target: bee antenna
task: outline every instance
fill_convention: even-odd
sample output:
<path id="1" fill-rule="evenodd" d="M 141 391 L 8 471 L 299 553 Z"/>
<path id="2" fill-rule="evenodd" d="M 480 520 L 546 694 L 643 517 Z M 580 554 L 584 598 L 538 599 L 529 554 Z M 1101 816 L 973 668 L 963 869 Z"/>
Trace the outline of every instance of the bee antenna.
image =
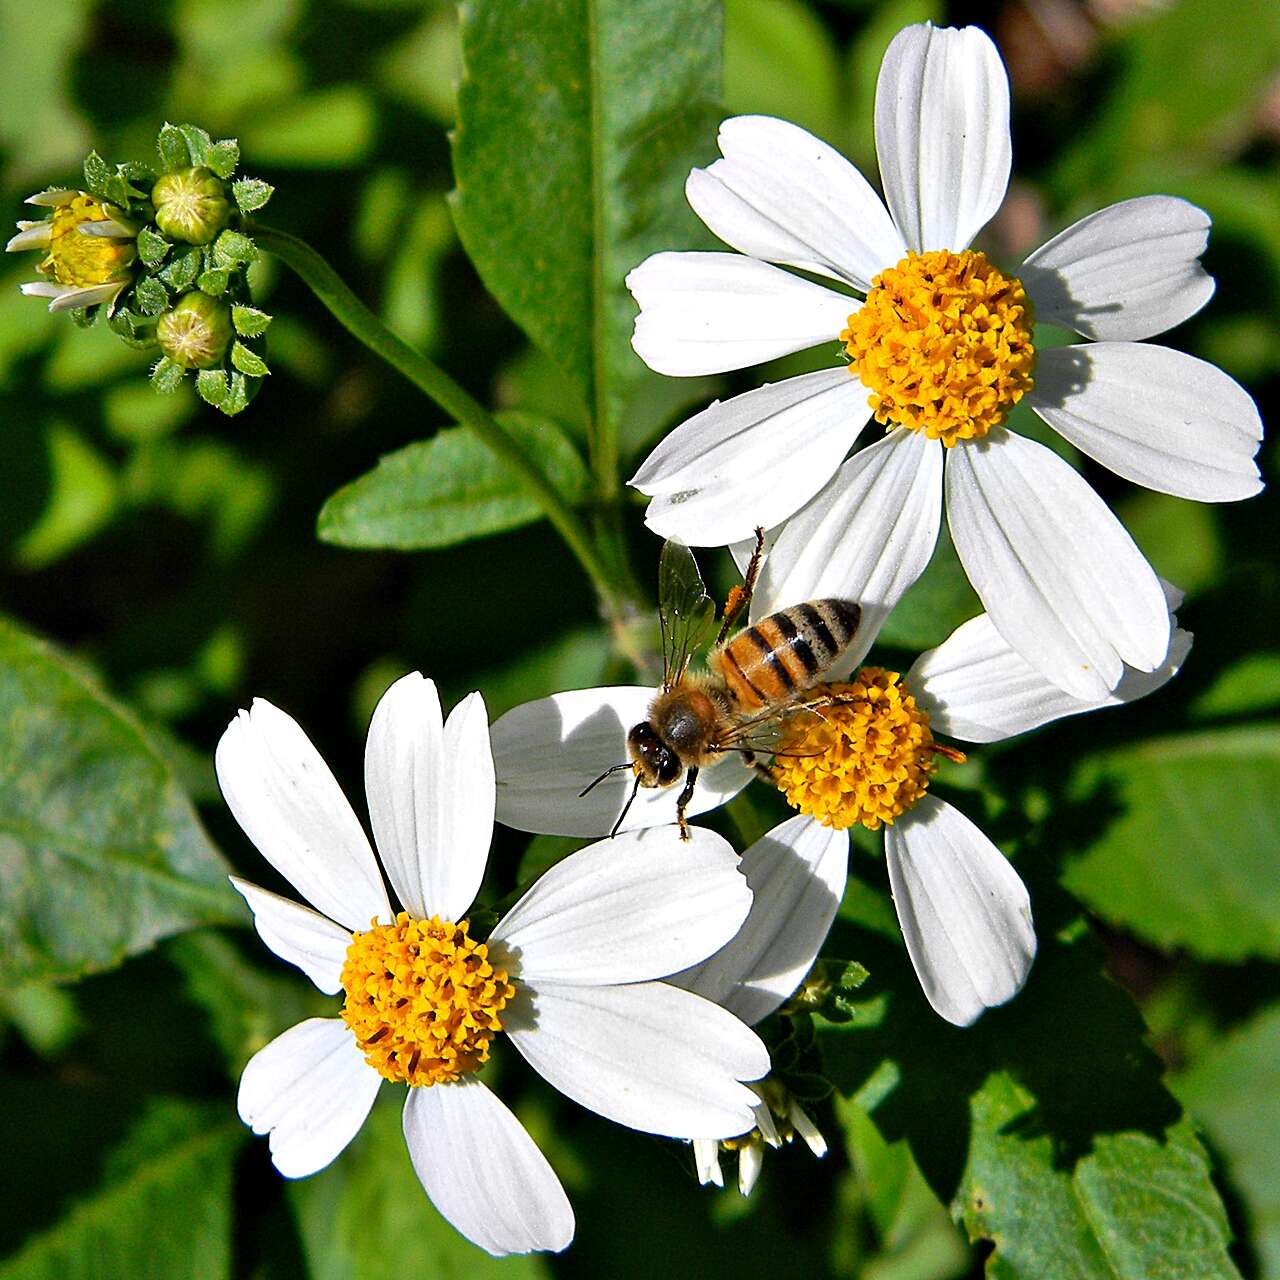
<path id="1" fill-rule="evenodd" d="M 616 836 L 638 792 L 640 781 L 640 776 L 637 772 L 635 783 L 633 786 L 631 793 L 610 834 L 610 839 Z"/>
<path id="2" fill-rule="evenodd" d="M 606 770 L 587 786 L 584 790 L 579 793 L 579 798 L 583 798 L 600 783 L 615 773 L 632 767 L 630 761 L 610 767 Z"/>

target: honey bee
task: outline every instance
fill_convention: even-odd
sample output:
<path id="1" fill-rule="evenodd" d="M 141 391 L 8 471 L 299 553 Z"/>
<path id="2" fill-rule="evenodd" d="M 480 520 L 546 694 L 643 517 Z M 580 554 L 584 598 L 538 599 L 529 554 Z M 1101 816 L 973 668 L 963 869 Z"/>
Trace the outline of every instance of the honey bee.
<path id="1" fill-rule="evenodd" d="M 730 627 L 749 601 L 758 575 L 764 540 L 763 530 L 756 529 L 756 546 L 742 586 L 733 588 L 723 612 L 721 629 L 707 656 L 706 673 L 689 673 L 690 664 L 714 622 L 715 610 L 689 548 L 675 540 L 664 543 L 659 566 L 659 608 L 664 664 L 663 686 L 651 702 L 646 718 L 627 734 L 628 761 L 606 770 L 582 794 L 618 771 L 631 769 L 636 781 L 612 832 L 617 833 L 640 787 L 669 787 L 684 777 L 684 786 L 676 801 L 676 815 L 682 839 L 689 839 L 686 815 L 700 770 L 729 752 L 738 752 L 748 765 L 756 765 L 758 756 L 773 754 L 780 726 L 791 716 L 831 704 L 830 697 L 806 698 L 806 693 L 850 645 L 862 617 L 859 603 L 835 598 L 818 599 L 779 610 L 729 638 Z"/>

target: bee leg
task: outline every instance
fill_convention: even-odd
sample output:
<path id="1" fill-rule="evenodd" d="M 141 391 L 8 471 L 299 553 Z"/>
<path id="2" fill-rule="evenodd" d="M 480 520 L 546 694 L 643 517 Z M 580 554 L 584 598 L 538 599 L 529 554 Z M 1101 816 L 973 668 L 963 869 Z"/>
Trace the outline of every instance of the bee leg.
<path id="1" fill-rule="evenodd" d="M 713 647 L 717 648 L 723 644 L 735 619 L 749 603 L 757 581 L 763 554 L 765 534 L 763 527 L 756 527 L 755 532 L 756 544 L 741 586 L 735 586 L 731 589 L 725 604 L 722 616 L 722 625 Z"/>
<path id="2" fill-rule="evenodd" d="M 677 800 L 677 821 L 679 825 L 681 839 L 685 841 L 690 839 L 688 824 L 685 815 L 687 808 L 693 797 L 696 780 L 699 772 L 698 767 L 694 766 L 687 771 L 685 784 Z"/>

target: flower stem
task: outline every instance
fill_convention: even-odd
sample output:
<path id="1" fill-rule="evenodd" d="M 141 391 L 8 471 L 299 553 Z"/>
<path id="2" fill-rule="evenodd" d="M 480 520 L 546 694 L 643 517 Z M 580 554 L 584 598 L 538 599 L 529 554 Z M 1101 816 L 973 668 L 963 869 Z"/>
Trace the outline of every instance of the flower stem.
<path id="1" fill-rule="evenodd" d="M 581 518 L 563 499 L 520 443 L 474 398 L 438 366 L 399 338 L 354 294 L 323 257 L 302 240 L 280 230 L 255 222 L 250 229 L 259 246 L 288 264 L 347 331 L 403 375 L 457 422 L 469 427 L 516 476 L 539 505 L 593 583 L 607 614 L 612 618 L 628 615 L 630 607 L 611 581 Z"/>

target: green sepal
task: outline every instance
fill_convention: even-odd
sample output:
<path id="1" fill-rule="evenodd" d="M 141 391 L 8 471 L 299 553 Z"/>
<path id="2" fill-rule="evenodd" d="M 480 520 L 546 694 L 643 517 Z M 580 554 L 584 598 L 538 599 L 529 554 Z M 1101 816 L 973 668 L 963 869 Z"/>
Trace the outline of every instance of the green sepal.
<path id="1" fill-rule="evenodd" d="M 232 308 L 232 322 L 237 333 L 244 337 L 257 337 L 264 333 L 272 319 L 271 315 L 251 306 L 235 304 Z"/>
<path id="2" fill-rule="evenodd" d="M 274 192 L 274 186 L 260 179 L 252 178 L 242 178 L 232 184 L 233 197 L 239 209 L 244 213 L 249 213 L 264 207 Z"/>
<path id="3" fill-rule="evenodd" d="M 212 260 L 216 268 L 234 269 L 238 265 L 251 263 L 257 256 L 257 249 L 250 238 L 238 232 L 226 230 L 219 235 L 212 248 Z"/>
<path id="4" fill-rule="evenodd" d="M 137 238 L 137 255 L 146 267 L 155 268 L 160 266 L 172 246 L 166 238 L 150 227 L 143 227 L 139 232 Z"/>
<path id="5" fill-rule="evenodd" d="M 154 348 L 154 331 L 150 321 L 143 317 L 138 317 L 129 307 L 118 307 L 107 319 L 108 327 L 128 345 L 139 349 Z"/>
<path id="6" fill-rule="evenodd" d="M 79 328 L 86 329 L 90 328 L 96 321 L 100 306 L 92 306 L 87 308 L 78 308 L 71 311 L 72 320 Z"/>
<path id="7" fill-rule="evenodd" d="M 238 142 L 234 139 L 223 139 L 209 147 L 206 160 L 202 162 L 221 179 L 228 180 L 239 162 L 239 151 Z"/>
<path id="8" fill-rule="evenodd" d="M 243 410 L 248 404 L 259 382 L 247 380 L 241 372 L 231 374 L 227 396 L 218 407 L 226 416 L 234 416 Z"/>
<path id="9" fill-rule="evenodd" d="M 134 297 L 140 311 L 147 316 L 156 316 L 166 309 L 169 303 L 169 296 L 163 284 L 155 276 L 144 276 L 135 287 Z"/>
<path id="10" fill-rule="evenodd" d="M 199 275 L 196 281 L 197 287 L 203 292 L 211 296 L 219 296 L 226 291 L 230 278 L 230 273 L 227 269 L 217 268 L 206 270 Z"/>
<path id="11" fill-rule="evenodd" d="M 166 122 L 162 127 L 157 138 L 157 150 L 163 171 L 167 172 L 186 168 L 192 163 L 187 141 L 180 129 Z"/>
<path id="12" fill-rule="evenodd" d="M 231 360 L 233 367 L 249 377 L 260 378 L 268 376 L 270 371 L 264 360 L 242 343 L 237 341 L 232 345 Z"/>
<path id="13" fill-rule="evenodd" d="M 91 151 L 85 158 L 83 169 L 86 187 L 88 191 L 94 195 L 104 199 L 108 198 L 107 184 L 112 175 L 110 170 L 106 163 L 96 151 Z"/>
<path id="14" fill-rule="evenodd" d="M 118 166 L 118 173 L 129 183 L 148 190 L 158 176 L 153 168 L 146 163 L 134 160 L 127 160 Z M 138 190 L 133 193 L 140 198 L 144 194 L 144 190 Z"/>
<path id="15" fill-rule="evenodd" d="M 202 253 L 196 246 L 189 246 L 175 254 L 171 260 L 157 275 L 176 292 L 180 293 L 189 289 L 199 275 L 202 262 Z"/>
<path id="16" fill-rule="evenodd" d="M 152 369 L 150 377 L 152 384 L 159 392 L 171 392 L 177 389 L 185 375 L 186 370 L 179 364 L 166 356 L 162 356 Z"/>
<path id="17" fill-rule="evenodd" d="M 202 166 L 210 167 L 208 157 L 213 144 L 209 134 L 199 127 L 188 124 L 177 126 L 186 142 L 191 166 L 198 167 Z"/>
<path id="18" fill-rule="evenodd" d="M 197 391 L 202 400 L 214 407 L 220 409 L 228 393 L 228 379 L 225 371 L 217 369 L 199 371 L 196 380 Z"/>

